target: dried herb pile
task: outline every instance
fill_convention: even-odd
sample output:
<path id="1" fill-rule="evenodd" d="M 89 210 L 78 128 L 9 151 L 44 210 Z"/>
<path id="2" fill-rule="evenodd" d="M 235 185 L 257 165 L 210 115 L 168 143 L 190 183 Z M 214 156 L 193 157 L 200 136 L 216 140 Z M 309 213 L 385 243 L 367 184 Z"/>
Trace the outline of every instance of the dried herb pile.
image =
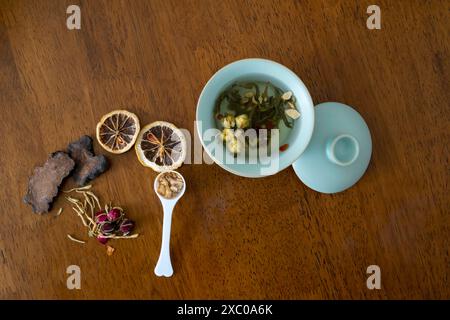
<path id="1" fill-rule="evenodd" d="M 84 187 L 71 189 L 63 192 L 68 193 L 72 193 L 74 192 L 82 196 L 82 199 L 69 196 L 65 198 L 73 205 L 72 208 L 79 217 L 83 224 L 88 230 L 88 237 L 95 237 L 100 243 L 105 244 L 110 239 L 124 239 L 137 238 L 140 234 L 131 234 L 134 228 L 134 222 L 126 217 L 124 211 L 121 207 L 109 205 L 101 206 L 98 197 L 89 189 L 93 186 L 89 185 Z M 85 242 L 75 238 L 68 234 L 69 239 L 76 242 L 83 243 Z"/>

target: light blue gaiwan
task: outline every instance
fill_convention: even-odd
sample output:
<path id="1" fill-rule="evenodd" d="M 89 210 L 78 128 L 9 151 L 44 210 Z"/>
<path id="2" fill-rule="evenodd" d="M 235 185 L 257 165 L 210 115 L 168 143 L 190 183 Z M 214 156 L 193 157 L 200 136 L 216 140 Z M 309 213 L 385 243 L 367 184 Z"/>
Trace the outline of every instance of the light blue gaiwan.
<path id="1" fill-rule="evenodd" d="M 354 185 L 363 175 L 367 168 L 370 161 L 372 150 L 372 143 L 369 129 L 364 120 L 358 112 L 345 104 L 334 102 L 321 103 L 315 107 L 315 122 L 313 135 L 307 148 L 293 166 L 295 172 L 302 182 L 312 189 L 324 193 L 334 193 L 342 191 Z"/>
<path id="2" fill-rule="evenodd" d="M 369 129 L 359 113 L 347 105 L 335 102 L 322 103 L 314 107 L 311 97 L 306 87 L 296 74 L 281 64 L 265 59 L 243 59 L 227 65 L 215 73 L 204 87 L 198 101 L 197 107 L 196 120 L 197 133 L 206 152 L 219 166 L 234 174 L 250 178 L 262 177 L 277 173 L 292 164 L 295 172 L 301 181 L 313 190 L 324 193 L 334 193 L 342 191 L 352 186 L 362 177 L 368 166 L 371 157 L 372 143 Z M 230 154 L 225 151 L 222 141 L 215 139 L 217 133 L 210 133 L 212 128 L 216 127 L 213 111 L 216 99 L 223 90 L 235 81 L 256 80 L 263 81 L 269 81 L 285 91 L 290 90 L 297 99 L 296 105 L 301 115 L 297 120 L 286 141 L 281 142 L 289 146 L 286 150 L 272 154 L 268 166 L 260 161 L 253 163 L 235 163 L 233 159 L 225 159 Z"/>

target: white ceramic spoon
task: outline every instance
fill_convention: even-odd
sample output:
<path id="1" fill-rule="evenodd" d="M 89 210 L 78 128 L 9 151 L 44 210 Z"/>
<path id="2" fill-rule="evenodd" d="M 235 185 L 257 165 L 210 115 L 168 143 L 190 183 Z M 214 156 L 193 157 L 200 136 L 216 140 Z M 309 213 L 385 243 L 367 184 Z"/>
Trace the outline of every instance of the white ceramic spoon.
<path id="1" fill-rule="evenodd" d="M 185 191 L 186 187 L 186 183 L 182 175 L 175 171 L 167 171 L 159 174 L 156 178 L 154 184 L 154 189 L 160 200 L 163 208 L 163 224 L 162 241 L 160 255 L 154 271 L 157 276 L 163 276 L 168 277 L 172 276 L 173 272 L 170 256 L 170 237 L 171 227 L 172 213 L 175 206 L 178 201 L 183 195 Z M 166 198 L 162 196 L 157 192 L 158 182 L 159 177 L 163 174 L 168 172 L 172 172 L 180 176 L 183 182 L 183 187 L 177 196 L 171 199 Z"/>

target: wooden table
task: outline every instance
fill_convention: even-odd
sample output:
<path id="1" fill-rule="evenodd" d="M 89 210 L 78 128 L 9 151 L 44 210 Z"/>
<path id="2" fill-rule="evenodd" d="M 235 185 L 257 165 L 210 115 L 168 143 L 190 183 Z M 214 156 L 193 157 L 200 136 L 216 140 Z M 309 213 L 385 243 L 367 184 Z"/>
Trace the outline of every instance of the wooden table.
<path id="1" fill-rule="evenodd" d="M 381 30 L 370 30 L 366 27 L 367 7 L 375 1 L 132 1 L 8 1 L 0 0 L 0 103 L 1 109 L 0 178 L 1 190 L 0 251 L 0 298 L 99 299 L 269 298 L 302 299 L 364 299 L 449 298 L 449 100 L 449 1 L 376 1 L 381 9 Z M 142 124 L 164 119 L 193 132 L 197 99 L 206 81 L 223 65 L 245 57 L 261 57 L 278 61 L 300 75 L 316 103 L 337 100 L 355 107 L 367 121 L 373 137 L 373 157 L 364 178 L 348 191 L 330 196 L 314 192 L 300 182 L 291 167 L 266 179 L 247 179 L 232 175 L 215 165 L 185 165 L 179 170 L 186 177 L 189 189 L 175 210 L 172 233 L 172 255 L 175 274 L 171 279 L 156 278 L 152 272 L 160 250 L 162 215 L 159 201 L 150 188 L 156 173 L 138 163 L 134 150 L 122 155 L 107 155 L 112 165 L 109 171 L 94 181 L 94 191 L 105 201 L 120 203 L 137 223 L 138 239 L 111 242 L 116 251 L 108 257 L 103 246 L 86 236 L 86 231 L 63 197 L 59 197 L 51 214 L 36 216 L 22 200 L 33 166 L 43 163 L 50 152 L 66 148 L 67 144 L 84 134 L 95 135 L 95 125 L 103 114 L 122 107 L 138 114 Z M 66 29 L 66 7 L 75 2 L 81 6 L 81 30 Z M 66 267 L 77 264 L 81 269 L 81 290 L 66 289 Z M 378 265 L 381 270 L 381 290 L 369 290 L 366 286 L 368 265 Z M 83 245 L 67 240 L 67 233 L 89 241 Z M 60 216 L 54 217 L 59 207 L 65 208 Z M 106 153 L 96 144 L 97 153 Z M 74 184 L 69 180 L 64 187 Z"/>

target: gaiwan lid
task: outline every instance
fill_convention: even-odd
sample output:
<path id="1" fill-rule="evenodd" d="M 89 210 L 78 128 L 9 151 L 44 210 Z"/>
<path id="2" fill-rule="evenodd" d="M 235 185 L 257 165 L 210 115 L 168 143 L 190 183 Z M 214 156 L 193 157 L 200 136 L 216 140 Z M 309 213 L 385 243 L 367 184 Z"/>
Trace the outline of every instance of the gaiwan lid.
<path id="1" fill-rule="evenodd" d="M 336 193 L 344 190 L 354 185 L 363 175 L 367 168 L 370 161 L 372 150 L 372 142 L 369 129 L 364 120 L 358 112 L 345 104 L 334 102 L 327 102 L 315 106 L 315 123 L 312 138 L 307 148 L 297 161 L 293 165 L 294 170 L 301 181 L 313 190 L 324 193 Z"/>

